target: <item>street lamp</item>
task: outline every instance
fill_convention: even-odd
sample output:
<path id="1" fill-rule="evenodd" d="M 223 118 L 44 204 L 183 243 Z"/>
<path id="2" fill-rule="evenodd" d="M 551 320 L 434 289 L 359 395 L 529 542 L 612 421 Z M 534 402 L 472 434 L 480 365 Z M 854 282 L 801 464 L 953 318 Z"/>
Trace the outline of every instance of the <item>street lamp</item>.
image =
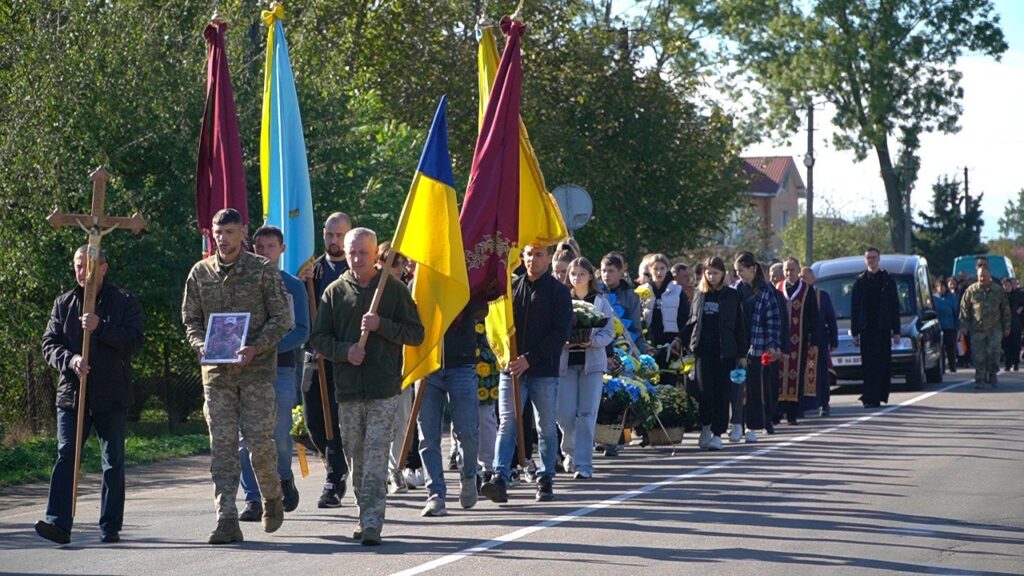
<path id="1" fill-rule="evenodd" d="M 802 161 L 807 169 L 806 200 L 806 265 L 809 266 L 813 263 L 813 230 L 814 222 L 813 199 L 813 169 L 815 162 L 813 147 L 813 122 L 814 106 L 812 102 L 808 106 L 808 137 L 807 152 Z"/>

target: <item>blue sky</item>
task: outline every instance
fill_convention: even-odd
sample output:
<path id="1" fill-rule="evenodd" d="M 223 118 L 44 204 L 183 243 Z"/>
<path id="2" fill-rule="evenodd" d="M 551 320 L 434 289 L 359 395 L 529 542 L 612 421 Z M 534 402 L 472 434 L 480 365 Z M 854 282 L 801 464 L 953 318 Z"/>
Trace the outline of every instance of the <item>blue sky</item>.
<path id="1" fill-rule="evenodd" d="M 962 180 L 964 168 L 968 167 L 971 195 L 983 194 L 982 206 L 985 220 L 983 238 L 988 239 L 998 236 L 998 220 L 1008 200 L 1015 199 L 1019 190 L 1024 187 L 1024 0 L 994 0 L 1009 48 L 1000 62 L 978 56 L 965 56 L 956 65 L 963 74 L 961 85 L 964 90 L 961 132 L 949 135 L 929 134 L 923 136 L 921 149 L 922 167 L 912 199 L 914 210 L 928 210 L 931 196 L 931 185 L 941 176 L 955 176 Z M 819 213 L 822 199 L 846 216 L 885 211 L 885 194 L 874 155 L 857 164 L 850 152 L 840 152 L 831 148 L 830 111 L 826 109 L 816 113 L 815 213 Z M 791 137 L 792 146 L 766 142 L 747 148 L 746 155 L 795 155 L 805 179 L 805 169 L 799 162 L 806 150 L 806 136 L 801 134 Z"/>

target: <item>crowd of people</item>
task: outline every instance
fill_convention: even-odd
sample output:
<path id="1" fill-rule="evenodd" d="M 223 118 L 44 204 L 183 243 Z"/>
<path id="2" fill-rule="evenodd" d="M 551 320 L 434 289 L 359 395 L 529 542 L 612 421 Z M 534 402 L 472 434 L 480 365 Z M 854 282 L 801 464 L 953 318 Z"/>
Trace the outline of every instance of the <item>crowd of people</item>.
<path id="1" fill-rule="evenodd" d="M 510 286 L 517 353 L 495 379 L 483 359 L 494 357 L 482 335 L 488 304 L 472 300 L 443 335 L 443 368 L 403 390 L 403 347 L 422 343 L 425 334 L 408 288 L 416 266 L 342 213 L 333 213 L 322 227 L 325 251 L 299 279 L 277 268 L 286 247 L 280 230 L 267 226 L 258 229 L 248 247 L 240 213 L 226 208 L 212 218 L 216 252 L 194 265 L 186 281 L 181 311 L 188 341 L 200 359 L 206 357 L 211 315 L 227 315 L 217 329 L 246 313 L 249 329 L 232 362 L 202 363 L 204 413 L 209 427 L 216 524 L 207 541 L 211 544 L 242 542 L 241 522 L 261 520 L 264 531 L 275 532 L 300 501 L 292 470 L 294 406 L 301 405 L 303 430 L 326 466 L 318 508 L 340 508 L 350 487 L 359 513 L 351 536 L 365 545 L 381 544 L 388 494 L 424 487 L 424 518 L 447 515 L 445 468 L 458 470 L 458 504 L 471 509 L 483 498 L 503 504 L 516 484 L 531 482 L 537 502 L 554 500 L 556 473 L 582 483 L 596 476 L 595 447 L 608 458 L 618 454 L 618 445 L 595 445 L 595 432 L 606 374 L 616 369 L 614 325 L 619 324 L 630 347 L 655 359 L 661 370 L 661 383 L 679 387 L 697 402 L 700 450 L 722 451 L 725 441 L 753 443 L 783 422 L 796 426 L 806 414 L 830 415 L 830 354 L 838 345 L 837 319 L 828 293 L 815 289 L 815 274 L 795 258 L 759 263 L 751 253 L 741 253 L 730 263 L 713 256 L 694 265 L 674 264 L 663 254 L 644 255 L 633 278 L 624 254 L 612 252 L 590 260 L 575 242 L 522 247 L 522 267 Z M 102 442 L 104 469 L 100 524 L 103 542 L 119 541 L 124 507 L 124 438 L 131 358 L 144 341 L 141 311 L 130 292 L 104 282 L 105 260 L 93 271 L 101 288 L 96 314 L 81 314 L 85 247 L 74 256 L 79 287 L 57 299 L 44 339 L 46 358 L 62 374 L 58 402 L 58 452 L 46 515 L 35 527 L 40 536 L 58 543 L 70 542 L 72 519 L 69 491 L 74 455 L 78 378 L 91 370 L 81 360 L 81 340 L 87 330 L 94 338 L 87 435 L 93 427 Z M 981 266 L 977 283 L 967 288 L 953 280 L 936 284 L 935 308 L 953 347 L 961 330 L 970 334 L 978 384 L 995 384 L 993 341 L 1005 346 L 1008 369 L 1019 364 L 1024 293 L 1011 290 L 1009 299 Z M 892 343 L 901 337 L 899 297 L 894 279 L 881 267 L 878 249 L 865 252 L 865 269 L 853 286 L 851 332 L 862 352 L 865 371 L 863 406 L 870 409 L 888 402 Z M 583 304 L 611 322 L 574 330 L 574 307 Z M 446 464 L 441 449 L 447 413 L 451 423 L 451 454 Z M 403 451 L 407 423 L 416 429 L 412 451 Z M 677 369 L 681 357 L 694 360 L 690 374 Z M 241 513 L 236 504 L 239 483 L 246 501 Z M 370 305 L 382 284 L 376 309 Z M 532 460 L 535 438 L 539 460 Z"/>

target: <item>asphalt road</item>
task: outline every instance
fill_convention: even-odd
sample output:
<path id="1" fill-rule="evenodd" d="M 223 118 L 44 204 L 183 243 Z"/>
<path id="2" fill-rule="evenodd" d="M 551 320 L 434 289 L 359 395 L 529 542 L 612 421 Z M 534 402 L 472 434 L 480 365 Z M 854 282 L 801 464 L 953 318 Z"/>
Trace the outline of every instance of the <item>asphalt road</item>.
<path id="1" fill-rule="evenodd" d="M 0 574 L 298 574 L 391 574 L 668 575 L 939 574 L 1024 575 L 1024 375 L 1004 374 L 999 389 L 975 391 L 963 372 L 924 392 L 896 392 L 887 408 L 865 411 L 851 395 L 834 396 L 831 418 L 808 418 L 754 444 L 727 445 L 721 453 L 698 452 L 692 435 L 674 457 L 668 449 L 629 447 L 616 459 L 595 456 L 596 476 L 591 482 L 556 478 L 556 502 L 535 504 L 530 488 L 514 489 L 510 503 L 499 507 L 485 500 L 466 512 L 451 500 L 447 518 L 421 519 L 422 489 L 390 498 L 383 546 L 367 549 L 349 538 L 355 519 L 350 497 L 342 510 L 316 510 L 322 471 L 298 482 L 304 500 L 278 533 L 266 535 L 254 524 L 244 524 L 245 544 L 214 548 L 203 543 L 215 521 L 206 458 L 198 457 L 130 469 L 126 524 L 120 545 L 99 544 L 97 474 L 86 476 L 72 545 L 58 548 L 38 538 L 31 527 L 44 511 L 45 485 L 31 485 L 0 491 Z"/>

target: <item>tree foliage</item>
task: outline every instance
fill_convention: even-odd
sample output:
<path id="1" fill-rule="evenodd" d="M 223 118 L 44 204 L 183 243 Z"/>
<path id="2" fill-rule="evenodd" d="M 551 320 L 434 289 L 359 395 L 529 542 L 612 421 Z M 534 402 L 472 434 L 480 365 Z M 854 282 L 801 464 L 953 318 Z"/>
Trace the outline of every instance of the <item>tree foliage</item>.
<path id="1" fill-rule="evenodd" d="M 981 231 L 984 223 L 980 206 L 983 194 L 976 197 L 967 196 L 959 180 L 942 177 L 932 186 L 933 194 L 930 213 L 919 212 L 920 223 L 914 238 L 915 250 L 927 258 L 933 273 L 939 275 L 947 275 L 951 273 L 954 260 L 957 256 L 984 253 L 987 249 L 981 241 Z"/>
<path id="2" fill-rule="evenodd" d="M 998 223 L 1001 236 L 1012 240 L 1018 244 L 1024 243 L 1024 187 L 1017 194 L 1016 202 L 1012 198 L 1008 200 L 1004 209 L 1003 214 L 999 219 Z"/>
<path id="3" fill-rule="evenodd" d="M 970 52 L 999 58 L 1008 48 L 990 0 L 816 0 L 808 3 L 797 0 L 722 0 L 722 32 L 735 43 L 734 63 L 739 76 L 765 87 L 764 91 L 744 90 L 755 108 L 752 118 L 789 135 L 796 131 L 809 102 L 826 101 L 834 111 L 834 143 L 838 149 L 851 150 L 859 161 L 874 153 L 885 188 L 892 243 L 901 247 L 909 229 L 904 199 L 916 170 L 911 162 L 922 132 L 956 133 L 962 109 L 961 73 L 955 68 L 959 57 Z M 896 169 L 890 141 L 895 137 L 903 147 L 904 167 Z"/>
<path id="4" fill-rule="evenodd" d="M 885 253 L 894 251 L 891 244 L 885 239 L 888 231 L 888 224 L 884 215 L 875 213 L 847 220 L 842 217 L 838 210 L 826 205 L 825 214 L 816 214 L 814 222 L 814 254 L 817 261 L 863 254 L 866 249 L 873 246 Z M 806 252 L 806 216 L 802 215 L 789 223 L 781 234 L 782 244 L 781 257 L 795 256 L 802 260 Z"/>
<path id="5" fill-rule="evenodd" d="M 208 1 L 186 0 L 173 5 L 137 0 L 102 2 L 94 0 L 13 0 L 0 4 L 0 26 L 7 40 L 0 56 L 0 206 L 5 243 L 0 248 L 0 366 L 0 411 L 19 404 L 5 401 L 24 391 L 25 354 L 37 346 L 53 297 L 74 285 L 69 263 L 74 249 L 85 240 L 80 230 L 53 231 L 43 219 L 54 206 L 81 213 L 90 209 L 90 170 L 103 163 L 113 175 L 106 210 L 112 214 L 143 213 L 150 225 L 140 240 L 119 232 L 104 239 L 111 258 L 111 280 L 138 293 L 146 316 L 149 341 L 136 365 L 141 397 L 164 393 L 170 379 L 195 378 L 195 359 L 184 343 L 179 310 L 183 280 L 200 253 L 194 206 L 195 155 L 205 95 L 205 43 L 201 34 L 212 11 Z M 655 25 L 654 2 L 629 22 L 608 12 L 604 1 L 572 0 L 529 4 L 525 15 L 523 116 L 550 188 L 572 181 L 590 190 L 595 202 L 595 218 L 578 236 L 589 256 L 620 248 L 631 257 L 650 250 L 677 252 L 723 224 L 741 188 L 733 120 L 721 111 L 698 102 L 691 73 L 700 63 L 676 56 L 684 34 L 699 38 L 706 24 L 679 1 L 667 26 Z M 438 97 L 448 94 L 451 153 L 459 187 L 467 181 L 477 130 L 476 12 L 486 4 L 491 20 L 514 9 L 516 1 L 485 2 L 395 0 L 387 3 L 362 1 L 286 3 L 285 26 L 304 124 L 316 218 L 341 209 L 388 238 L 403 204 Z M 231 0 L 216 6 L 229 24 L 227 44 L 254 225 L 260 218 L 258 157 L 266 30 L 254 0 Z M 642 53 L 662 49 L 664 77 L 643 62 Z"/>

